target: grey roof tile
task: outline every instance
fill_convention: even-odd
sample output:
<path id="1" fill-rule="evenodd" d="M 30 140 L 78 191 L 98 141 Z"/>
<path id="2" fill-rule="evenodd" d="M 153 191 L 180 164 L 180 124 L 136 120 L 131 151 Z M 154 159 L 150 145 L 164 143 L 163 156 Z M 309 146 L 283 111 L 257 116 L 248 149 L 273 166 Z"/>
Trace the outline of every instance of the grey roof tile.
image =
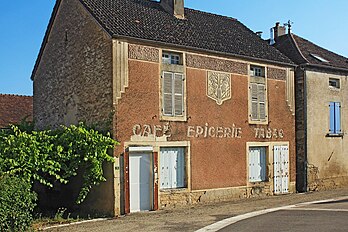
<path id="1" fill-rule="evenodd" d="M 292 64 L 292 61 L 277 50 L 270 46 L 253 32 L 237 20 L 233 18 L 207 13 L 191 9 L 185 8 L 185 19 L 178 19 L 164 10 L 158 2 L 147 0 L 79 0 L 104 28 L 114 37 L 128 37 L 164 43 L 172 45 L 196 49 L 205 50 L 232 55 L 241 56 L 270 61 Z"/>

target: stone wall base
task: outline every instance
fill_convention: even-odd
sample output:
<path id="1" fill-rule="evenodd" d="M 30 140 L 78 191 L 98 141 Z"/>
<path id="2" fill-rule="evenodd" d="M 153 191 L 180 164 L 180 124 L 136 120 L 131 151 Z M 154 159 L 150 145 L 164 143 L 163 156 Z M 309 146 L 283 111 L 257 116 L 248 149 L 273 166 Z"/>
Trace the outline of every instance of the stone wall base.
<path id="1" fill-rule="evenodd" d="M 348 187 L 348 176 L 341 176 L 341 177 L 321 178 L 309 180 L 308 185 L 308 191 L 318 191 L 334 189 L 346 187 Z"/>
<path id="2" fill-rule="evenodd" d="M 274 195 L 267 186 L 263 188 L 259 186 L 250 186 L 252 187 L 244 186 L 236 187 L 216 189 L 202 190 L 197 190 L 189 192 L 187 191 L 180 191 L 175 190 L 171 191 L 162 191 L 159 193 L 160 205 L 159 203 L 161 209 L 170 208 L 174 208 L 181 207 L 187 205 L 194 205 L 202 203 L 206 203 L 223 202 L 234 200 L 250 198 L 263 197 Z M 295 186 L 295 182 L 291 182 L 289 188 L 289 193 L 294 193 L 296 188 Z"/>

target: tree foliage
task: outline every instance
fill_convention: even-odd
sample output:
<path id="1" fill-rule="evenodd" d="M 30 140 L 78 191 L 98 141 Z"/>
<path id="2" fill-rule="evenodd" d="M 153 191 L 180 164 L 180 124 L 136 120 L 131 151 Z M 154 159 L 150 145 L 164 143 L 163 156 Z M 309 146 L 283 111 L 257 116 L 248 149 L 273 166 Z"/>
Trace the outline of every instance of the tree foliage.
<path id="1" fill-rule="evenodd" d="M 37 199 L 36 193 L 31 190 L 31 184 L 22 178 L 7 176 L 0 177 L 0 231 L 27 231 L 29 228 L 33 219 L 32 214 L 33 210 L 36 205 L 35 202 Z"/>
<path id="2" fill-rule="evenodd" d="M 37 181 L 47 186 L 52 187 L 55 181 L 67 184 L 70 178 L 77 175 L 77 171 L 81 168 L 84 172 L 83 177 L 84 181 L 77 200 L 78 205 L 83 201 L 92 187 L 106 180 L 104 179 L 102 166 L 103 162 L 113 162 L 113 158 L 109 151 L 118 143 L 108 136 L 106 136 L 93 129 L 89 129 L 81 123 L 78 126 L 62 127 L 56 130 L 46 130 L 42 131 L 26 130 L 17 126 L 12 125 L 9 129 L 0 131 L 0 177 L 6 175 L 18 176 L 30 182 Z"/>

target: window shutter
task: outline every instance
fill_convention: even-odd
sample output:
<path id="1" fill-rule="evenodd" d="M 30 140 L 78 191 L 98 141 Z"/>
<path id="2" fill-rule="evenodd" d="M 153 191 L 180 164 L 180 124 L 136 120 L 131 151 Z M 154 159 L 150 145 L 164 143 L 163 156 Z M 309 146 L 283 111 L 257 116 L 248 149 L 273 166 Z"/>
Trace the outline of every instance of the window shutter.
<path id="1" fill-rule="evenodd" d="M 254 151 L 255 150 L 251 149 L 249 151 L 249 182 L 255 181 L 254 180 L 254 172 L 253 174 L 254 168 L 254 159 L 253 161 L 254 157 Z"/>
<path id="2" fill-rule="evenodd" d="M 175 116 L 182 116 L 183 114 L 184 108 L 183 110 L 184 94 L 183 95 L 184 87 L 184 81 L 183 74 L 179 74 L 178 73 L 174 74 L 174 108 Z"/>
<path id="3" fill-rule="evenodd" d="M 163 113 L 164 115 L 168 115 L 172 116 L 173 114 L 173 74 L 168 72 L 163 72 L 163 97 L 162 101 Z"/>
<path id="4" fill-rule="evenodd" d="M 264 147 L 259 147 L 255 148 L 250 148 L 249 151 L 249 182 L 255 182 L 262 181 L 266 180 L 266 174 L 267 176 L 266 167 L 266 148 Z"/>
<path id="5" fill-rule="evenodd" d="M 266 95 L 265 85 L 261 84 L 259 84 L 258 86 L 257 84 L 258 94 L 259 110 L 260 120 L 265 120 L 266 118 L 266 109 L 265 100 L 266 98 L 265 93 Z"/>
<path id="6" fill-rule="evenodd" d="M 330 102 L 330 106 L 329 104 L 330 110 L 330 126 L 329 133 L 333 133 L 331 134 L 335 133 L 335 104 L 334 102 Z"/>
<path id="7" fill-rule="evenodd" d="M 168 152 L 165 150 L 161 150 L 160 155 L 160 188 L 163 189 L 170 188 L 169 179 L 169 170 L 170 166 L 168 158 L 169 158 Z"/>
<path id="8" fill-rule="evenodd" d="M 340 110 L 341 106 L 340 107 L 340 102 L 336 102 L 335 105 L 335 133 L 341 133 L 341 114 Z"/>
<path id="9" fill-rule="evenodd" d="M 253 83 L 251 85 L 250 83 L 251 99 L 251 116 L 252 120 L 258 120 L 259 116 L 258 115 L 258 88 L 257 84 Z"/>
<path id="10" fill-rule="evenodd" d="M 185 148 L 161 148 L 160 155 L 160 189 L 169 189 L 180 188 L 185 187 Z"/>

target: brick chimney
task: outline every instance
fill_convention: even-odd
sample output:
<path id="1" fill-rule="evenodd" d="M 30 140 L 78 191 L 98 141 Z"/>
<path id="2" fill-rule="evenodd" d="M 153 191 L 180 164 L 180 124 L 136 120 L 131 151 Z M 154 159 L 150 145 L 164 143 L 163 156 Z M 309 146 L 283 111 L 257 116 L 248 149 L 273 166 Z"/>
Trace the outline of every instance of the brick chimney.
<path id="1" fill-rule="evenodd" d="M 279 37 L 286 34 L 286 27 L 284 26 L 280 26 L 280 24 L 278 21 L 273 29 L 274 35 L 274 40 L 276 41 L 278 37 Z"/>
<path id="2" fill-rule="evenodd" d="M 167 12 L 173 15 L 177 18 L 182 19 L 184 19 L 184 0 L 161 0 L 160 4 Z"/>

